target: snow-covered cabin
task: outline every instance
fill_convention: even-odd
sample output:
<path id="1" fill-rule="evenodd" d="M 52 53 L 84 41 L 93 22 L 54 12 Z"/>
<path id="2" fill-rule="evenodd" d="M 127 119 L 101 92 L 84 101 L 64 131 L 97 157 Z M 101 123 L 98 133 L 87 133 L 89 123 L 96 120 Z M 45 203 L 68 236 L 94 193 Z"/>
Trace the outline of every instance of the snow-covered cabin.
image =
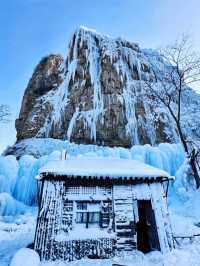
<path id="1" fill-rule="evenodd" d="M 109 258 L 119 251 L 124 250 L 130 251 L 136 249 L 143 251 L 145 253 L 154 250 L 168 251 L 172 246 L 172 238 L 168 212 L 166 202 L 166 191 L 164 188 L 169 181 L 170 177 L 166 172 L 134 160 L 113 158 L 92 158 L 84 156 L 80 157 L 72 157 L 65 160 L 59 160 L 50 162 L 40 170 L 41 189 L 34 247 L 39 254 L 42 260 L 51 260 L 62 259 L 68 261 L 84 257 L 95 258 Z"/>

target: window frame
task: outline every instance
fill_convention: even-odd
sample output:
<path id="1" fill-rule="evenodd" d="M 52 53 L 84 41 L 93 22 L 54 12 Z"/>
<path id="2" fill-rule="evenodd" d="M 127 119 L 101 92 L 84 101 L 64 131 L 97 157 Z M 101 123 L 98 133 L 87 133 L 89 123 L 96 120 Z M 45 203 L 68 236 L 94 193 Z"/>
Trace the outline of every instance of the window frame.
<path id="1" fill-rule="evenodd" d="M 101 219 L 100 202 L 98 201 L 93 202 L 85 201 L 76 201 L 76 208 L 75 212 L 76 216 L 76 223 L 79 224 L 85 224 L 86 228 L 88 228 L 90 224 L 96 224 L 100 226 Z M 99 205 L 99 211 L 95 211 L 91 210 L 90 211 L 89 204 Z M 96 221 L 90 221 L 92 220 L 91 217 L 97 215 L 98 213 L 98 219 L 94 220 Z M 78 216 L 81 214 L 83 214 L 81 218 L 79 220 Z M 83 205 L 86 204 L 86 207 Z M 78 204 L 82 204 L 82 208 L 81 205 Z"/>

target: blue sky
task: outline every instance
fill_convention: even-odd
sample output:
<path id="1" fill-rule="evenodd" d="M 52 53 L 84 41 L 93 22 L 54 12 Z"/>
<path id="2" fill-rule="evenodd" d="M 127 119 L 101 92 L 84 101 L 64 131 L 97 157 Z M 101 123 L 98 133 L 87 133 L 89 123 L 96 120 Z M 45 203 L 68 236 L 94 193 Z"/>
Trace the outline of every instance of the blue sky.
<path id="1" fill-rule="evenodd" d="M 10 105 L 12 113 L 12 119 L 10 123 L 6 125 L 0 125 L 0 153 L 7 145 L 11 145 L 15 140 L 14 120 L 18 115 L 23 94 L 26 86 L 35 66 L 43 56 L 52 53 L 62 53 L 66 58 L 68 40 L 73 32 L 78 26 L 83 25 L 95 29 L 99 32 L 116 37 L 120 36 L 132 41 L 138 42 L 144 48 L 156 48 L 168 44 L 177 38 L 183 33 L 189 33 L 193 39 L 196 49 L 199 49 L 200 37 L 200 0 L 194 0 L 187 1 L 183 0 L 5 0 L 1 1 L 0 18 L 0 103 L 5 103 Z"/>

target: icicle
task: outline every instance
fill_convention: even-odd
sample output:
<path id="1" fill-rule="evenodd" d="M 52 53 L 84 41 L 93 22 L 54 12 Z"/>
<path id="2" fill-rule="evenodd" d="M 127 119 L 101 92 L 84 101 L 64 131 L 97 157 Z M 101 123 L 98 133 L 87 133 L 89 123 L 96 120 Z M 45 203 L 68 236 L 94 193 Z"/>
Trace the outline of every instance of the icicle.
<path id="1" fill-rule="evenodd" d="M 77 106 L 76 110 L 73 115 L 71 120 L 70 121 L 67 132 L 67 138 L 70 142 L 70 140 L 74 126 L 79 115 L 79 109 Z"/>
<path id="2" fill-rule="evenodd" d="M 135 145 L 139 144 L 138 133 L 138 123 L 136 117 L 136 113 L 135 106 L 137 101 L 136 94 L 136 89 L 135 87 L 136 83 L 134 82 L 130 82 L 132 81 L 128 78 L 127 82 L 123 91 L 123 96 L 125 104 L 125 110 L 127 121 L 126 130 L 128 137 L 129 135 L 132 141 L 132 144 L 136 144 Z"/>

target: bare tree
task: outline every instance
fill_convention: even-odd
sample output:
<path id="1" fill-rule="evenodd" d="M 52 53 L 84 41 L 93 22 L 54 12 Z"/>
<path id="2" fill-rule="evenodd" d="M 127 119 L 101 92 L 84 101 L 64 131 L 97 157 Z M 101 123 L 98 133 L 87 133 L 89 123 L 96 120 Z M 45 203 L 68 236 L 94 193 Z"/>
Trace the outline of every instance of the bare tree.
<path id="1" fill-rule="evenodd" d="M 9 118 L 11 114 L 10 111 L 9 106 L 4 104 L 0 104 L 0 123 L 5 123 L 9 121 Z"/>
<path id="2" fill-rule="evenodd" d="M 168 110 L 175 123 L 178 134 L 181 142 L 189 160 L 194 178 L 198 189 L 200 186 L 200 181 L 198 160 L 197 159 L 199 155 L 199 151 L 196 146 L 194 141 L 190 141 L 186 135 L 183 128 L 181 119 L 182 111 L 182 97 L 185 91 L 191 85 L 200 81 L 200 57 L 195 53 L 191 43 L 187 36 L 183 36 L 181 40 L 177 41 L 172 45 L 168 46 L 159 53 L 162 57 L 164 61 L 164 65 L 163 63 L 157 65 L 149 63 L 152 65 L 153 79 L 145 82 L 147 87 L 151 92 L 154 98 L 157 98 L 159 102 L 163 104 Z"/>

